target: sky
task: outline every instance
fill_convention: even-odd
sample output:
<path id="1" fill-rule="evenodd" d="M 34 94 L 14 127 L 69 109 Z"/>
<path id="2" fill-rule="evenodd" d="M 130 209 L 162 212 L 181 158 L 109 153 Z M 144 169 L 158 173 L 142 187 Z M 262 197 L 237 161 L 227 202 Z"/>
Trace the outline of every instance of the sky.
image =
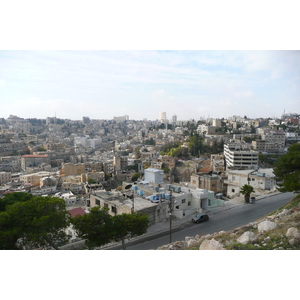
<path id="1" fill-rule="evenodd" d="M 54 50 L 50 51 L 42 50 L 1 50 L 0 55 L 0 98 L 1 106 L 0 117 L 7 118 L 11 114 L 26 118 L 43 118 L 55 116 L 59 118 L 80 120 L 84 116 L 88 116 L 92 119 L 111 119 L 115 116 L 128 115 L 130 119 L 141 120 L 145 118 L 152 120 L 158 119 L 160 112 L 166 112 L 169 119 L 175 114 L 178 120 L 199 119 L 203 117 L 221 118 L 236 115 L 252 118 L 265 117 L 279 117 L 284 113 L 300 113 L 300 51 L 279 51 L 274 50 L 246 51 L 172 50 L 168 51 L 160 50 L 89 50 Z"/>

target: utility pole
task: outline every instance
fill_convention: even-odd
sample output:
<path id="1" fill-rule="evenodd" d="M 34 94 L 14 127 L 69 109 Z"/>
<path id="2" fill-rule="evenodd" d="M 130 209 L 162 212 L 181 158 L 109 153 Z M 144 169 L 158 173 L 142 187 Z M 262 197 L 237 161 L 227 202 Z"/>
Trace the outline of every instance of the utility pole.
<path id="1" fill-rule="evenodd" d="M 169 209 L 169 214 L 170 228 L 169 243 L 172 243 L 172 220 L 173 206 L 172 191 L 171 189 L 170 194 Z"/>

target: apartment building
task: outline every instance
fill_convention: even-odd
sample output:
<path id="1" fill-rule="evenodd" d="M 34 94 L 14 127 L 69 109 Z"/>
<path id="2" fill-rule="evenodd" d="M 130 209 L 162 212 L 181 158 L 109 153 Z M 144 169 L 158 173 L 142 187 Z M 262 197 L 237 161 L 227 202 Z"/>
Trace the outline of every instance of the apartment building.
<path id="1" fill-rule="evenodd" d="M 271 192 L 276 190 L 276 183 L 275 176 L 272 168 L 258 169 L 253 170 L 231 170 L 227 172 L 229 178 L 225 182 L 227 185 L 227 195 L 231 197 L 240 196 L 240 190 L 242 186 L 246 184 L 251 185 L 254 189 L 254 194 L 262 194 L 267 192 Z"/>
<path id="2" fill-rule="evenodd" d="M 25 155 L 21 156 L 21 168 L 22 170 L 26 170 L 27 167 L 37 167 L 41 164 L 44 163 L 48 164 L 50 163 L 48 155 Z"/>
<path id="3" fill-rule="evenodd" d="M 48 177 L 54 174 L 47 172 L 38 172 L 36 173 L 20 175 L 20 182 L 22 182 L 24 184 L 32 184 L 34 186 L 40 186 L 41 180 L 44 177 Z"/>
<path id="4" fill-rule="evenodd" d="M 123 195 L 119 192 L 100 191 L 98 190 L 90 195 L 90 206 L 91 208 L 96 206 L 108 208 L 110 215 L 116 215 L 124 213 L 130 214 L 133 208 L 136 213 L 143 213 L 147 214 L 149 218 L 150 224 L 166 220 L 166 213 L 167 207 L 166 203 L 161 205 L 158 205 L 140 197 L 138 197 L 132 200 Z"/>
<path id="5" fill-rule="evenodd" d="M 258 152 L 251 149 L 251 148 L 248 144 L 244 143 L 228 143 L 224 145 L 224 152 L 226 165 L 226 169 L 246 169 L 258 165 Z"/>
<path id="6" fill-rule="evenodd" d="M 218 193 L 226 194 L 227 190 L 227 187 L 224 183 L 224 177 L 216 174 L 195 173 L 194 172 L 191 176 L 190 183 L 189 187 L 196 188 L 206 190 L 208 190 L 214 192 L 215 194 Z"/>
<path id="7" fill-rule="evenodd" d="M 80 175 L 86 172 L 85 168 L 85 164 L 78 164 L 64 163 L 60 171 L 61 176 L 78 175 Z"/>
<path id="8" fill-rule="evenodd" d="M 278 132 L 272 131 L 269 133 L 263 134 L 261 139 L 266 141 L 266 144 L 273 145 L 273 148 L 275 152 L 281 152 L 284 150 L 285 146 L 285 141 L 286 137 L 284 132 Z"/>
<path id="9" fill-rule="evenodd" d="M 128 162 L 128 158 L 125 156 L 114 156 L 113 161 L 114 169 L 115 173 L 122 172 L 120 171 L 125 171 L 127 170 Z"/>
<path id="10" fill-rule="evenodd" d="M 93 179 L 95 182 L 99 183 L 105 181 L 105 173 L 103 171 L 99 172 L 98 172 L 92 171 L 94 172 L 89 172 L 81 174 L 81 182 L 88 182 L 89 179 Z"/>
<path id="11" fill-rule="evenodd" d="M 6 183 L 11 182 L 11 172 L 0 172 L 0 185 L 4 185 Z"/>
<path id="12" fill-rule="evenodd" d="M 211 126 L 203 124 L 199 124 L 201 125 L 198 125 L 197 129 L 197 133 L 202 135 L 205 134 L 215 134 L 216 127 L 215 126 Z"/>

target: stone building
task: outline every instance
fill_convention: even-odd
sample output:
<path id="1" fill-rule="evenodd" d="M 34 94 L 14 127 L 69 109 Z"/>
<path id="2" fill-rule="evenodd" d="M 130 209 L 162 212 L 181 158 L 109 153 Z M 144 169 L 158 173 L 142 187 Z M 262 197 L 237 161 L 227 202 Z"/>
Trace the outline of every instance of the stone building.
<path id="1" fill-rule="evenodd" d="M 64 163 L 60 171 L 61 176 L 78 175 L 80 175 L 86 172 L 85 168 L 85 164 L 78 164 Z"/>
<path id="2" fill-rule="evenodd" d="M 47 155 L 24 155 L 22 156 L 21 157 L 21 168 L 24 172 L 25 171 L 27 167 L 37 167 L 41 164 L 44 163 L 48 164 L 50 163 L 49 156 Z"/>

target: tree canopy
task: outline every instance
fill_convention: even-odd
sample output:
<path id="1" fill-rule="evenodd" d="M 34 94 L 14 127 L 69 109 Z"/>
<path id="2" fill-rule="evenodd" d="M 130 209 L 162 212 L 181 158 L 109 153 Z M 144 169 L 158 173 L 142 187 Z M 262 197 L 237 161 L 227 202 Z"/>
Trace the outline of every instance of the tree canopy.
<path id="1" fill-rule="evenodd" d="M 70 215 L 67 211 L 65 202 L 63 199 L 47 196 L 49 197 L 35 196 L 24 202 L 20 201 L 10 205 L 6 206 L 6 210 L 0 213 L 0 241 L 1 249 L 18 249 L 23 246 L 29 246 L 30 248 L 51 247 L 58 250 L 58 245 L 67 242 L 69 237 L 66 232 L 66 228 L 70 225 Z"/>
<path id="2" fill-rule="evenodd" d="M 138 214 L 134 212 L 135 213 L 129 214 L 125 214 L 117 215 L 113 217 L 113 228 L 114 232 L 113 235 L 113 239 L 116 241 L 122 241 L 122 246 L 125 251 L 126 248 L 125 243 L 125 239 L 127 239 L 135 237 L 143 234 L 146 233 L 148 227 L 149 221 L 148 216 L 144 214 Z"/>
<path id="3" fill-rule="evenodd" d="M 107 208 L 93 207 L 89 214 L 83 215 L 79 215 L 72 219 L 72 223 L 79 237 L 85 239 L 85 243 L 88 248 L 100 247 L 108 243 L 112 240 L 112 217 L 109 213 Z"/>
<path id="4" fill-rule="evenodd" d="M 77 216 L 71 220 L 79 237 L 85 239 L 85 243 L 88 248 L 100 247 L 114 241 L 122 241 L 123 249 L 125 249 L 125 239 L 131 238 L 137 236 L 144 234 L 148 228 L 149 220 L 147 215 L 134 213 L 130 214 L 124 214 L 112 216 L 109 213 L 107 208 L 95 207 L 91 209 L 90 213 L 82 216 Z"/>
<path id="5" fill-rule="evenodd" d="M 24 202 L 32 198 L 33 196 L 32 194 L 25 192 L 13 192 L 15 193 L 11 193 L 5 194 L 3 198 L 0 198 L 0 212 L 1 212 L 5 211 L 7 206 L 11 205 L 17 202 Z"/>
<path id="6" fill-rule="evenodd" d="M 278 190 L 282 192 L 295 192 L 300 193 L 300 143 L 291 145 L 288 149 L 288 153 L 281 156 L 279 158 L 275 163 L 274 173 L 276 177 L 276 179 L 278 186 Z"/>

